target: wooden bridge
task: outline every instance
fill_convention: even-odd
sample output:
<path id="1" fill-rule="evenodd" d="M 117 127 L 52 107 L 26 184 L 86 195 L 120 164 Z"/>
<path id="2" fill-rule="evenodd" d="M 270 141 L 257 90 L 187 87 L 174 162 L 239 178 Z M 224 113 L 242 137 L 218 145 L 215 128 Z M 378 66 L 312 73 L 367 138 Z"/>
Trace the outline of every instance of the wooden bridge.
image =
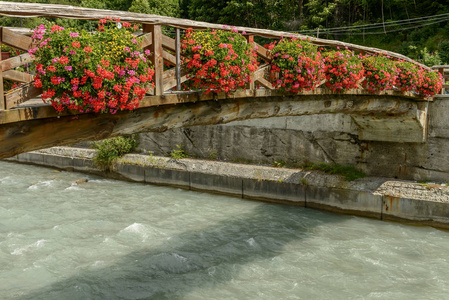
<path id="1" fill-rule="evenodd" d="M 140 104 L 140 108 L 131 112 L 120 112 L 114 115 L 86 113 L 76 116 L 66 112 L 58 115 L 55 109 L 36 97 L 43 92 L 32 85 L 33 76 L 14 69 L 32 62 L 32 57 L 27 53 L 0 61 L 0 159 L 13 156 L 19 153 L 60 145 L 149 131 L 165 131 L 173 128 L 227 123 L 232 121 L 259 118 L 336 113 L 349 113 L 359 128 L 359 139 L 366 140 L 413 142 L 425 142 L 428 102 L 420 99 L 414 94 L 405 94 L 395 91 L 386 91 L 376 96 L 362 89 L 336 93 L 326 89 L 318 89 L 297 95 L 282 93 L 274 89 L 264 76 L 268 69 L 271 58 L 270 52 L 254 42 L 254 36 L 259 36 L 278 39 L 285 36 L 304 37 L 297 34 L 252 28 L 236 27 L 240 32 L 246 31 L 247 39 L 264 63 L 251 75 L 254 81 L 247 90 L 236 92 L 230 95 L 222 94 L 215 95 L 192 92 L 170 92 L 186 80 L 186 71 L 182 68 L 180 56 L 180 30 L 189 28 L 200 29 L 223 29 L 222 25 L 161 16 L 67 6 L 26 3 L 0 2 L 0 14 L 19 17 L 35 16 L 95 20 L 110 16 L 119 18 L 124 22 L 139 23 L 143 25 L 144 48 L 150 49 L 153 53 L 152 60 L 155 70 L 155 87 L 151 94 L 146 96 Z M 29 50 L 33 44 L 28 30 L 16 28 L 0 28 L 0 42 L 21 50 Z M 367 53 L 384 53 L 392 57 L 419 64 L 400 54 L 342 42 L 311 38 L 312 44 L 344 48 Z M 3 92 L 3 78 L 24 83 L 21 87 Z M 163 25 L 176 29 L 175 40 L 161 33 Z M 171 64 L 173 68 L 163 72 L 164 62 Z"/>

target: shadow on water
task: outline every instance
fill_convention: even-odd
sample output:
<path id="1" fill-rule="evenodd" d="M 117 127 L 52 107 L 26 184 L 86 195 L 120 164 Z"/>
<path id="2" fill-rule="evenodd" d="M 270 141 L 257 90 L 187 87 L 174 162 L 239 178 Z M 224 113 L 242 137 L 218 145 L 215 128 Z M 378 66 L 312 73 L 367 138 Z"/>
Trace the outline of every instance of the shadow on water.
<path id="1" fill-rule="evenodd" d="M 268 261 L 281 254 L 288 243 L 308 238 L 316 227 L 331 222 L 342 222 L 346 217 L 309 210 L 306 215 L 303 208 L 262 203 L 249 213 L 232 217 L 197 231 L 184 232 L 168 240 L 161 246 L 133 252 L 123 257 L 110 266 L 94 269 L 83 269 L 75 276 L 67 278 L 21 297 L 20 299 L 180 299 L 194 291 L 205 290 L 230 281 L 244 269 L 246 264 L 262 261 Z"/>

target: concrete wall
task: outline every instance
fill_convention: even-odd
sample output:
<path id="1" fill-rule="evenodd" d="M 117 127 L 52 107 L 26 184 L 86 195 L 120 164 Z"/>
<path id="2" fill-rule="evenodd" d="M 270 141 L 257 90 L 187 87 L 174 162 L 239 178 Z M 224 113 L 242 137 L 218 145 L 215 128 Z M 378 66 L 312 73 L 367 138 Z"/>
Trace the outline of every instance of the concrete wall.
<path id="1" fill-rule="evenodd" d="M 428 225 L 449 229 L 449 187 L 442 185 L 428 185 L 403 181 L 394 181 L 383 178 L 365 178 L 350 182 L 339 176 L 323 174 L 319 172 L 308 172 L 297 169 L 278 168 L 202 160 L 186 159 L 176 160 L 165 157 L 131 154 L 125 156 L 117 162 L 113 171 L 105 173 L 95 167 L 91 160 L 96 150 L 65 147 L 55 147 L 34 152 L 20 154 L 6 160 L 97 174 L 144 183 L 178 187 L 192 190 L 223 194 L 247 199 L 260 200 L 281 203 L 381 219 Z"/>
<path id="2" fill-rule="evenodd" d="M 429 104 L 428 134 L 426 143 L 408 143 L 365 141 L 359 139 L 359 130 L 350 115 L 335 114 L 248 120 L 221 125 L 185 128 L 159 133 L 146 133 L 140 135 L 140 147 L 142 151 L 151 151 L 156 155 L 166 155 L 179 145 L 183 145 L 191 156 L 202 158 L 219 158 L 225 160 L 239 162 L 252 162 L 272 164 L 275 160 L 301 164 L 307 161 L 334 163 L 345 165 L 353 165 L 368 175 L 392 178 L 419 180 L 433 180 L 443 182 L 449 181 L 449 104 L 449 96 L 441 96 Z"/>

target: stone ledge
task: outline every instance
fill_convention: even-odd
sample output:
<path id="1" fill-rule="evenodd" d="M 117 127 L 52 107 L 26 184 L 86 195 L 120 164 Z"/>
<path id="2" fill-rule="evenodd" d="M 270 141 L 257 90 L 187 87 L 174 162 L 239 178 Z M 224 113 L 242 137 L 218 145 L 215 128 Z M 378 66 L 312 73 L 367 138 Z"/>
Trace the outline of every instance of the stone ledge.
<path id="1" fill-rule="evenodd" d="M 154 184 L 228 195 L 249 199 L 296 205 L 335 212 L 415 224 L 428 225 L 441 228 L 449 228 L 449 188 L 443 185 L 429 185 L 406 181 L 398 181 L 382 178 L 366 178 L 348 182 L 339 176 L 294 169 L 287 169 L 213 161 L 188 159 L 176 160 L 165 157 L 155 157 L 146 155 L 130 154 L 119 160 L 113 172 L 103 173 L 91 163 L 95 150 L 77 148 L 72 152 L 70 147 L 56 147 L 49 149 L 21 154 L 6 160 L 81 172 L 99 174 L 109 177 Z"/>

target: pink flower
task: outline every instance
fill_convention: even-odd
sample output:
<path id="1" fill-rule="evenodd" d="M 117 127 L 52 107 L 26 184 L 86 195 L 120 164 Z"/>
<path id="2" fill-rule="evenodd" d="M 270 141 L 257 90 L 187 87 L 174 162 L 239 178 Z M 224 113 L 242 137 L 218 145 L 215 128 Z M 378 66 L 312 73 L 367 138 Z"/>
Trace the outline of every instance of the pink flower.
<path id="1" fill-rule="evenodd" d="M 79 33 L 72 33 L 71 31 L 70 36 L 71 37 L 78 37 L 79 35 Z"/>

